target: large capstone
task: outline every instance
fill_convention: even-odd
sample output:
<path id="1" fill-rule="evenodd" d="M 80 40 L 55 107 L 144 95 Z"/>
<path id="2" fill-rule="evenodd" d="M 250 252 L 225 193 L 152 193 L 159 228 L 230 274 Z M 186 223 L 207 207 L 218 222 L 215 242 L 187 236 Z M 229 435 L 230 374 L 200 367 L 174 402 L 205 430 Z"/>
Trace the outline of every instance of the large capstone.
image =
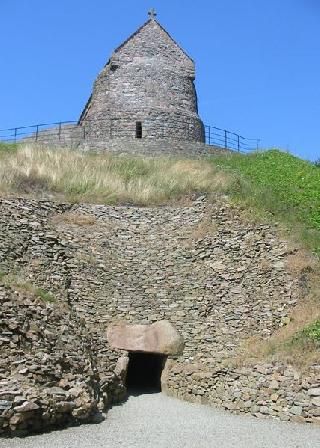
<path id="1" fill-rule="evenodd" d="M 173 325 L 168 320 L 164 320 L 148 325 L 132 325 L 123 323 L 112 325 L 107 329 L 107 337 L 111 347 L 129 351 L 151 353 L 157 353 L 167 355 L 175 355 L 180 354 L 183 350 L 184 343 L 182 338 Z"/>

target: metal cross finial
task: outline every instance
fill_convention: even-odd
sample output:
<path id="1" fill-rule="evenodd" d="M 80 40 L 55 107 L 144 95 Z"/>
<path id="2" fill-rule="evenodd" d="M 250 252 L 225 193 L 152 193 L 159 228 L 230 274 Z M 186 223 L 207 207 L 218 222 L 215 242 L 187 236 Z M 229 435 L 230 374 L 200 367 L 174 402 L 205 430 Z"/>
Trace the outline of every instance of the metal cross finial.
<path id="1" fill-rule="evenodd" d="M 155 9 L 153 7 L 152 9 L 148 11 L 148 15 L 149 15 L 151 19 L 155 19 L 155 18 L 157 15 L 157 13 Z"/>

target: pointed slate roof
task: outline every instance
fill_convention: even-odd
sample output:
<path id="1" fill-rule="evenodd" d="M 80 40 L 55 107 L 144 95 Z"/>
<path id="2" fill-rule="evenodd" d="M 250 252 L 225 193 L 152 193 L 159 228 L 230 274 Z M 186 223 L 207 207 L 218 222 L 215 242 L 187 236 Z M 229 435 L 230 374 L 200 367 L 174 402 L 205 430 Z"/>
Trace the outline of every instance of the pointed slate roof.
<path id="1" fill-rule="evenodd" d="M 114 50 L 114 54 L 118 53 L 121 49 L 125 47 L 128 42 L 132 40 L 135 36 L 142 32 L 144 29 L 152 24 L 156 23 L 160 30 L 167 35 L 174 45 L 175 46 L 193 63 L 195 62 L 193 60 L 185 51 L 172 37 L 158 21 L 154 18 L 150 18 L 132 34 L 119 46 Z"/>

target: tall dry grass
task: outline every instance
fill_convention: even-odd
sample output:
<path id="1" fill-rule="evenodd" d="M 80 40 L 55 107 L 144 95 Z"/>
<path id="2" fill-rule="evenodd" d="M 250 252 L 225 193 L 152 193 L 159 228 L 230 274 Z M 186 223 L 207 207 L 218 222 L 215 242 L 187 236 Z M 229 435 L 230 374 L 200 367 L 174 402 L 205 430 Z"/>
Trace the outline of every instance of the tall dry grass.
<path id="1" fill-rule="evenodd" d="M 153 158 L 133 156 L 119 156 L 108 154 L 87 153 L 62 149 L 55 149 L 27 145 L 19 147 L 14 151 L 6 151 L 0 154 L 0 193 L 26 194 L 38 197 L 45 196 L 63 196 L 66 200 L 77 201 L 85 201 L 105 203 L 130 203 L 143 205 L 163 203 L 179 197 L 197 192 L 204 192 L 209 193 L 219 190 L 223 190 L 230 184 L 229 176 L 204 160 L 171 158 L 165 157 Z"/>

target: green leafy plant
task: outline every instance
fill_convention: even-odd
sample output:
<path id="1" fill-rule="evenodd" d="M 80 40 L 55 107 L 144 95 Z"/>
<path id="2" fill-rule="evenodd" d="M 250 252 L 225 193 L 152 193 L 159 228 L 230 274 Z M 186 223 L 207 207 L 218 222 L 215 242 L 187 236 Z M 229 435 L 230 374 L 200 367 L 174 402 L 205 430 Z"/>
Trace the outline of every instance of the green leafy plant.
<path id="1" fill-rule="evenodd" d="M 44 302 L 52 303 L 56 301 L 55 297 L 50 293 L 47 291 L 41 288 L 36 288 L 35 291 L 35 295 L 39 298 Z"/>
<path id="2" fill-rule="evenodd" d="M 314 341 L 316 341 L 320 343 L 320 320 L 318 320 L 312 324 L 308 326 L 303 330 L 302 331 L 303 336 L 304 336 Z"/>

